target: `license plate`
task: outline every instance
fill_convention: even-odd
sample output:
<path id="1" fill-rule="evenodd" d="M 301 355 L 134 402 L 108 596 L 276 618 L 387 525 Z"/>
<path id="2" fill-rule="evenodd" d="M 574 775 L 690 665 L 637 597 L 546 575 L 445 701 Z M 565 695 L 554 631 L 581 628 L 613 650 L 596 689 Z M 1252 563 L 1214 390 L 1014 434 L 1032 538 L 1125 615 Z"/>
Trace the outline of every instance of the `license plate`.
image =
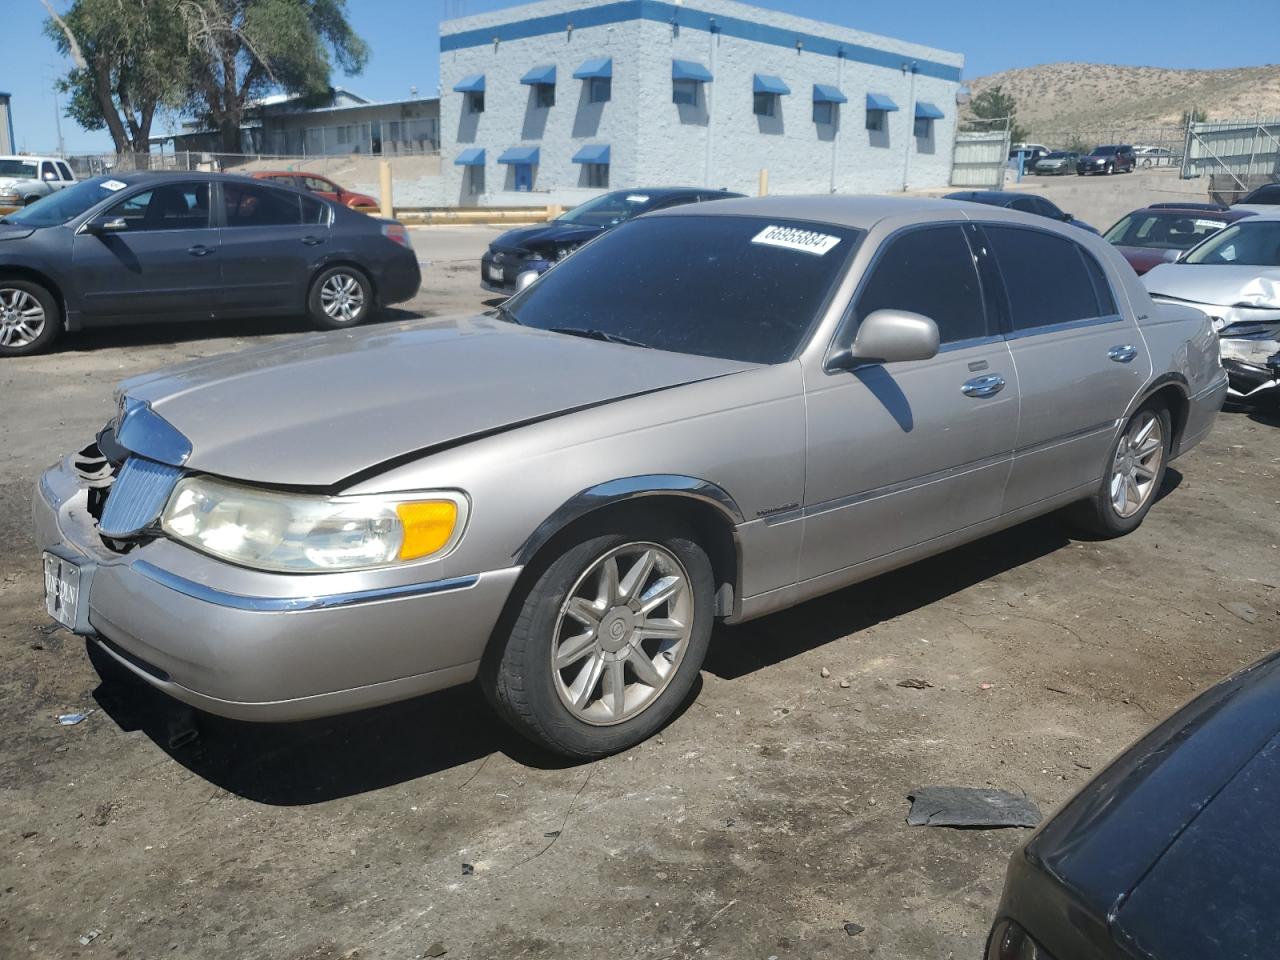
<path id="1" fill-rule="evenodd" d="M 504 282 L 504 273 L 503 268 L 492 264 L 487 266 L 487 276 L 490 281 L 500 284 Z"/>
<path id="2" fill-rule="evenodd" d="M 76 628 L 78 611 L 81 595 L 81 568 L 75 563 L 46 552 L 43 556 L 46 608 L 49 616 L 72 631 Z"/>

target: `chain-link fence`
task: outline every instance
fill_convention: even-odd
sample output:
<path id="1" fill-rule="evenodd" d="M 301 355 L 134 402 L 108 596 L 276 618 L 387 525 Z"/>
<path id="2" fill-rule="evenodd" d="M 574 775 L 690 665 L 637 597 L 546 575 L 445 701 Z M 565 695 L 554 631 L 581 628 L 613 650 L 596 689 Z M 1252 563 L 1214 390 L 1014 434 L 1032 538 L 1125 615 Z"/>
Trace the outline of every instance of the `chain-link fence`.
<path id="1" fill-rule="evenodd" d="M 1172 167 L 1181 165 L 1185 148 L 1186 126 L 1114 126 L 1071 130 L 1039 131 L 1028 137 L 1028 142 L 1038 143 L 1052 150 L 1086 153 L 1099 146 L 1108 145 L 1133 145 L 1140 167 Z"/>

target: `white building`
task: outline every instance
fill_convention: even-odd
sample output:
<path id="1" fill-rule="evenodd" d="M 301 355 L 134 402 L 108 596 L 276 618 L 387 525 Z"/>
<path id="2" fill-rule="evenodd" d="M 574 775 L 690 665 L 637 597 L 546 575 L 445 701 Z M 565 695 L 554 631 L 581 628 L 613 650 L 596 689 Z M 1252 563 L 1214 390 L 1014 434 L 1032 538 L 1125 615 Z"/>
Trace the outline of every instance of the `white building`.
<path id="1" fill-rule="evenodd" d="M 654 0 L 546 0 L 441 24 L 441 133 L 445 203 L 501 204 L 517 200 L 511 193 L 532 191 L 572 202 L 605 187 L 700 185 L 756 193 L 761 168 L 768 169 L 771 193 L 878 192 L 948 185 L 964 56 L 725 0 L 692 0 L 676 4 Z"/>

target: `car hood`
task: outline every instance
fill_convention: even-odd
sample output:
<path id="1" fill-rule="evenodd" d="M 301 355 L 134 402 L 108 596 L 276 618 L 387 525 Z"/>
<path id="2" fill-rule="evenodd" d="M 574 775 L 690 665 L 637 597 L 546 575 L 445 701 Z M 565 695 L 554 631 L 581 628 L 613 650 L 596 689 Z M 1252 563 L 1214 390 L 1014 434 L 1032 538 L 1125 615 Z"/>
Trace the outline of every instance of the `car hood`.
<path id="1" fill-rule="evenodd" d="M 1280 310 L 1280 267 L 1239 266 L 1210 264 L 1183 264 L 1169 263 L 1155 267 L 1142 277 L 1149 293 L 1197 303 L 1227 306 L 1246 306 Z"/>
<path id="2" fill-rule="evenodd" d="M 510 230 L 499 236 L 491 245 L 497 249 L 528 249 L 542 245 L 557 243 L 581 243 L 593 238 L 605 230 L 602 227 L 553 221 L 548 223 Z"/>
<path id="3" fill-rule="evenodd" d="M 34 228 L 19 224 L 0 223 L 0 241 L 6 240 L 21 239 L 28 237 L 34 232 Z"/>
<path id="4" fill-rule="evenodd" d="M 143 402 L 186 437 L 193 449 L 185 464 L 192 469 L 250 482 L 332 488 L 353 475 L 438 448 L 611 401 L 754 368 L 752 364 L 624 346 L 531 329 L 483 316 L 376 327 L 313 337 L 172 368 L 126 381 L 120 389 L 129 398 Z"/>
<path id="5" fill-rule="evenodd" d="M 1154 248 L 1117 245 L 1117 249 L 1125 258 L 1140 276 L 1162 263 L 1172 263 L 1181 252 L 1177 249 L 1158 249 Z"/>
<path id="6" fill-rule="evenodd" d="M 0 189 L 12 187 L 17 185 L 40 184 L 39 180 L 35 178 L 11 177 L 0 177 Z"/>

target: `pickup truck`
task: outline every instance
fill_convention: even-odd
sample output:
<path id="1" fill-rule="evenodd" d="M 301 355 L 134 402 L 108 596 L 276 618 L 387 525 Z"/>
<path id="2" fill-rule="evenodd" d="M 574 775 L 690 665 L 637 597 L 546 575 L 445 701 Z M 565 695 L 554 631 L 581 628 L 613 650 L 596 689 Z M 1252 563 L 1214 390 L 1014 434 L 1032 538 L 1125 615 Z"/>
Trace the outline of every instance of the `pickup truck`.
<path id="1" fill-rule="evenodd" d="M 57 158 L 20 155 L 0 156 L 0 207 L 16 207 L 28 205 L 56 191 L 72 185 L 78 181 L 66 161 Z"/>

